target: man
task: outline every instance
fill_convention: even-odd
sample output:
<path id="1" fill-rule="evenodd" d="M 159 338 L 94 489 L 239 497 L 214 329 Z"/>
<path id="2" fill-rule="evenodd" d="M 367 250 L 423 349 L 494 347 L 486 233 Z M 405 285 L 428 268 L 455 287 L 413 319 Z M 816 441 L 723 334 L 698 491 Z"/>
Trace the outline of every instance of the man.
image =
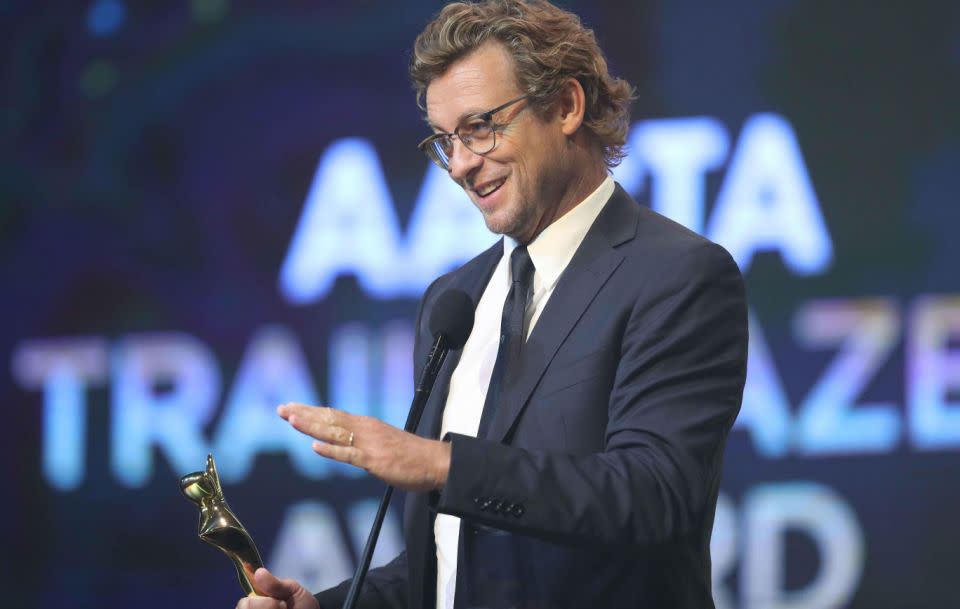
<path id="1" fill-rule="evenodd" d="M 360 607 L 712 608 L 709 547 L 725 441 L 741 402 L 746 360 L 746 305 L 740 273 L 725 250 L 632 201 L 607 173 L 619 161 L 628 123 L 629 85 L 611 77 L 592 33 L 571 14 L 539 1 L 500 0 L 447 6 L 418 38 L 411 64 L 412 77 L 434 133 L 420 147 L 469 194 L 490 229 L 506 238 L 457 270 L 434 281 L 422 299 L 414 356 L 418 374 L 432 340 L 426 322 L 438 297 L 450 288 L 462 289 L 477 303 L 475 328 L 464 347 L 448 356 L 415 436 L 368 417 L 299 404 L 282 405 L 278 413 L 297 429 L 317 439 L 313 449 L 322 456 L 354 464 L 407 492 L 404 516 L 405 551 L 390 564 L 370 572 L 360 598 Z M 278 580 L 264 568 L 256 573 L 257 588 L 272 598 L 243 598 L 239 607 L 340 607 L 347 584 L 312 596 L 294 580 Z"/>

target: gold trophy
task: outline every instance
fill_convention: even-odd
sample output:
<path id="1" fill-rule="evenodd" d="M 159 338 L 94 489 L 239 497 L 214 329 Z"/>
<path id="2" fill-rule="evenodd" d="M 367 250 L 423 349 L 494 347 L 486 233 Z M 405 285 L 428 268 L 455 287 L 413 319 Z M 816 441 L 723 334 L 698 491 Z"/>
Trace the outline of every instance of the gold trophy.
<path id="1" fill-rule="evenodd" d="M 180 480 L 180 488 L 183 494 L 200 508 L 199 528 L 198 532 L 200 539 L 216 547 L 225 553 L 234 564 L 242 587 L 247 596 L 259 595 L 254 586 L 254 572 L 263 564 L 252 538 L 236 516 L 231 511 L 224 498 L 220 482 L 212 454 L 208 454 L 206 470 L 185 475 Z"/>

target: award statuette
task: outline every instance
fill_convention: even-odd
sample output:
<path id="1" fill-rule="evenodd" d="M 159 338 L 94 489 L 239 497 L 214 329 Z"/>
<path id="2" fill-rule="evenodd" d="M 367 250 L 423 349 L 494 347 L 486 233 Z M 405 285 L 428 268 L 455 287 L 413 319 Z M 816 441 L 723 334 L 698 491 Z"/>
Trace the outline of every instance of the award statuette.
<path id="1" fill-rule="evenodd" d="M 190 473 L 180 479 L 180 488 L 183 494 L 200 508 L 199 531 L 199 538 L 225 552 L 234 564 L 242 587 L 247 596 L 257 595 L 254 585 L 254 572 L 263 564 L 252 538 L 226 503 L 212 454 L 208 454 L 206 471 Z"/>

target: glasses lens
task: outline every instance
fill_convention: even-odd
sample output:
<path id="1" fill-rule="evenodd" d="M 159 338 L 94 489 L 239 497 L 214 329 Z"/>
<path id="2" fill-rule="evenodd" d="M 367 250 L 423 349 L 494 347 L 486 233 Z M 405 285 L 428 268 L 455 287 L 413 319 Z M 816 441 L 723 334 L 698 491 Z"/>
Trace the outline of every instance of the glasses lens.
<path id="1" fill-rule="evenodd" d="M 473 122 L 461 127 L 459 135 L 461 140 L 472 152 L 482 155 L 491 152 L 495 145 L 495 131 L 490 120 Z"/>
<path id="2" fill-rule="evenodd" d="M 449 159 L 451 146 L 450 145 L 451 141 L 449 137 L 441 137 L 432 141 L 427 148 L 428 155 L 434 163 L 445 170 L 449 170 Z"/>

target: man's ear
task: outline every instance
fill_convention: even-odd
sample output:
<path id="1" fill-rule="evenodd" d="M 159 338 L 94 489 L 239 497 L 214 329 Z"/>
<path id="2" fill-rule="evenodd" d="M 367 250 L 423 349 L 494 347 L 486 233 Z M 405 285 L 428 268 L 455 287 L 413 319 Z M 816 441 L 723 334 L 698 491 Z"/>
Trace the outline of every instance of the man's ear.
<path id="1" fill-rule="evenodd" d="M 571 77 L 564 84 L 558 97 L 559 119 L 561 123 L 562 132 L 568 136 L 572 135 L 579 129 L 583 122 L 585 114 L 585 93 L 579 81 Z"/>

